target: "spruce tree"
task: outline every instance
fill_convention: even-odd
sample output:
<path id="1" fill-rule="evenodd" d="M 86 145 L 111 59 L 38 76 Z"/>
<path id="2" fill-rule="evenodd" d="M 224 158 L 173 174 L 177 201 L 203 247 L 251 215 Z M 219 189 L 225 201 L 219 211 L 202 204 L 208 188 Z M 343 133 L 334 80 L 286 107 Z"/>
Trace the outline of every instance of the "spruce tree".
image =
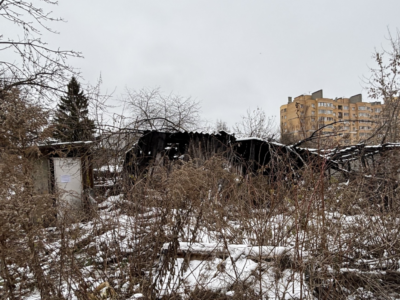
<path id="1" fill-rule="evenodd" d="M 82 93 L 79 82 L 73 76 L 67 87 L 68 88 L 66 97 L 60 97 L 60 101 L 57 107 L 57 111 L 55 117 L 55 122 L 56 130 L 53 136 L 57 139 L 64 142 L 75 141 L 84 141 L 93 139 L 93 135 L 95 132 L 95 128 L 94 121 L 89 119 L 88 114 L 88 98 Z"/>

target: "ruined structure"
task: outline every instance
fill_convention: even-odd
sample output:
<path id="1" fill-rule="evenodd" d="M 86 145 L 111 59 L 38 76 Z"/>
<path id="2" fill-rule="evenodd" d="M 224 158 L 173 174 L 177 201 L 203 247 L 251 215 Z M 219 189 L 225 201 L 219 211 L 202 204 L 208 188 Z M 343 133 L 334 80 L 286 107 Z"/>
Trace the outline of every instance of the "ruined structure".
<path id="1" fill-rule="evenodd" d="M 398 160 L 397 156 L 400 149 L 400 143 L 386 143 L 381 145 L 371 145 L 359 144 L 346 147 L 318 151 L 314 150 L 312 151 L 325 159 L 328 165 L 328 169 L 330 169 L 340 173 L 347 178 L 351 178 L 353 176 L 362 174 L 366 176 L 371 176 L 385 180 L 400 180 L 398 166 L 397 164 Z"/>
<path id="2" fill-rule="evenodd" d="M 329 176 L 334 176 L 343 180 L 347 180 L 360 175 L 372 177 L 378 180 L 393 181 L 399 180 L 398 169 L 393 163 L 388 163 L 388 157 L 398 155 L 396 150 L 400 150 L 400 144 L 387 143 L 383 145 L 369 146 L 362 144 L 326 150 L 309 149 L 291 145 L 285 145 L 271 141 L 266 141 L 253 137 L 238 139 L 233 135 L 222 131 L 217 134 L 210 134 L 194 132 L 178 132 L 170 133 L 154 131 L 149 131 L 144 133 L 135 146 L 126 153 L 124 169 L 135 177 L 149 171 L 154 166 L 165 166 L 169 163 L 178 160 L 188 160 L 195 159 L 199 161 L 204 161 L 215 155 L 220 155 L 226 159 L 236 173 L 243 176 L 260 173 L 269 176 L 276 176 L 277 172 L 294 173 L 307 165 L 314 168 L 316 172 L 324 172 Z"/>
<path id="3" fill-rule="evenodd" d="M 251 173 L 261 173 L 265 175 L 274 175 L 278 170 L 282 173 L 282 163 L 286 167 L 287 171 L 301 169 L 311 157 L 315 158 L 319 158 L 319 156 L 305 149 L 293 147 L 270 141 L 266 141 L 256 138 L 235 139 L 235 136 L 222 131 L 217 134 L 212 134 L 193 132 L 178 132 L 170 133 L 154 131 L 148 131 L 142 136 L 134 147 L 126 153 L 124 168 L 128 173 L 136 177 L 145 172 L 152 172 L 152 166 L 165 166 L 170 162 L 178 160 L 186 160 L 195 159 L 199 161 L 204 161 L 216 155 L 224 157 L 238 174 L 244 176 Z"/>
<path id="4" fill-rule="evenodd" d="M 137 176 L 145 171 L 149 167 L 155 164 L 164 166 L 168 161 L 193 159 L 206 160 L 217 154 L 225 155 L 229 155 L 230 151 L 230 147 L 235 138 L 231 135 L 224 132 L 217 134 L 206 134 L 194 132 L 177 132 L 171 133 L 155 131 L 150 131 L 144 133 L 137 143 L 126 154 L 124 165 L 125 170 L 129 173 Z"/>

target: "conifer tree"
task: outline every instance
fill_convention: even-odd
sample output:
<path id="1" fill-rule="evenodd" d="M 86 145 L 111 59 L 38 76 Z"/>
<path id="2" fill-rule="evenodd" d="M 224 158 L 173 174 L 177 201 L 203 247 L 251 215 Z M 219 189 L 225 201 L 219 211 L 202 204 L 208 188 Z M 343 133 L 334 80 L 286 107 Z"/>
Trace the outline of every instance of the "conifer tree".
<path id="1" fill-rule="evenodd" d="M 57 109 L 55 120 L 56 130 L 54 134 L 55 138 L 61 141 L 76 141 L 91 140 L 95 131 L 94 121 L 88 118 L 88 98 L 82 93 L 79 82 L 73 76 L 67 87 L 68 89 L 66 97 L 61 97 Z"/>

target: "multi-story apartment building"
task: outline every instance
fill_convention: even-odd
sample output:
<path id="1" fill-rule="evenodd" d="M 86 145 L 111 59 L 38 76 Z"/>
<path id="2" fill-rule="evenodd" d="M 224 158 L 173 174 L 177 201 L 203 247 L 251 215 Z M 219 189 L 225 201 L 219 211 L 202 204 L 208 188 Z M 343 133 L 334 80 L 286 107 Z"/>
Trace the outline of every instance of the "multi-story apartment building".
<path id="1" fill-rule="evenodd" d="M 329 140 L 343 144 L 353 144 L 366 139 L 372 134 L 380 119 L 383 106 L 380 102 L 363 102 L 361 94 L 356 95 L 349 98 L 339 98 L 331 99 L 323 97 L 323 91 L 320 90 L 309 95 L 302 95 L 297 97 L 292 101 L 291 97 L 288 98 L 288 103 L 280 107 L 280 115 L 282 140 L 292 142 L 303 139 L 309 136 L 318 129 L 322 128 L 319 132 L 323 138 L 329 137 Z"/>

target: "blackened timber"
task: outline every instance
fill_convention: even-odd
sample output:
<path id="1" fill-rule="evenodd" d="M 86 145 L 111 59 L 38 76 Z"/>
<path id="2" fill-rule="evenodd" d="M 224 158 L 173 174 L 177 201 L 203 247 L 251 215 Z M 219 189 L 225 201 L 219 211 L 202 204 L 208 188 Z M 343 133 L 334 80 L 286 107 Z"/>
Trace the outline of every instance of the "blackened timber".
<path id="1" fill-rule="evenodd" d="M 133 149 L 127 152 L 124 165 L 125 169 L 131 174 L 136 175 L 142 174 L 147 168 L 158 160 L 159 165 L 166 158 L 170 161 L 181 159 L 185 160 L 190 159 L 199 159 L 206 160 L 217 154 L 221 154 L 230 150 L 231 144 L 235 137 L 224 132 L 217 134 L 208 134 L 193 132 L 178 132 L 170 133 L 154 131 L 145 132 Z"/>
<path id="2" fill-rule="evenodd" d="M 154 131 L 147 131 L 139 140 L 133 149 L 127 152 L 124 167 L 131 174 L 135 176 L 146 173 L 147 168 L 155 164 L 162 165 L 165 160 L 172 161 L 180 159 L 184 160 L 195 159 L 204 161 L 217 154 L 223 156 L 234 165 L 241 175 L 245 175 L 251 173 L 261 173 L 265 175 L 269 175 L 274 174 L 279 171 L 282 165 L 282 161 L 286 162 L 287 171 L 292 171 L 304 167 L 306 160 L 310 158 L 315 159 L 316 155 L 304 149 L 287 146 L 278 143 L 265 141 L 257 138 L 237 139 L 234 136 L 222 131 L 217 134 L 212 134 L 193 132 L 178 132 L 170 133 Z"/>

